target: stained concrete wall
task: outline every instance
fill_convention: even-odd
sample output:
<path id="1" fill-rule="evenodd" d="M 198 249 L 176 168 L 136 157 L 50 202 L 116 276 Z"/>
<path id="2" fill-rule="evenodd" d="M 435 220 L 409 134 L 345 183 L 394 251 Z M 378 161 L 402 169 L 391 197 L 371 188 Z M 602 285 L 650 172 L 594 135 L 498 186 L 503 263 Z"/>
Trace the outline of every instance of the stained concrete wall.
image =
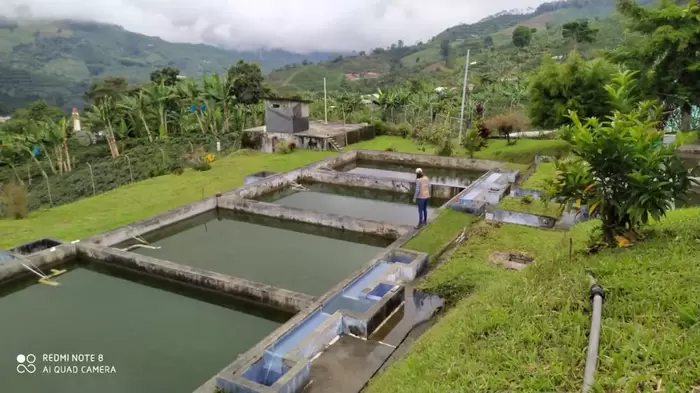
<path id="1" fill-rule="evenodd" d="M 29 277 L 37 276 L 21 265 L 23 263 L 30 266 L 36 267 L 44 271 L 53 267 L 55 267 L 70 261 L 76 257 L 77 254 L 76 245 L 70 244 L 63 244 L 54 248 L 33 254 L 29 256 L 21 256 L 17 255 L 17 260 L 8 263 L 0 264 L 0 285 L 4 284 L 8 282 Z"/>
<path id="2" fill-rule="evenodd" d="M 260 196 L 287 186 L 290 182 L 295 181 L 300 177 L 307 176 L 314 171 L 322 167 L 328 167 L 332 168 L 345 163 L 353 162 L 356 158 L 356 151 L 350 151 L 289 171 L 264 178 L 257 182 L 245 185 L 235 189 L 222 193 L 219 199 L 238 198 L 254 199 Z"/>
<path id="3" fill-rule="evenodd" d="M 412 194 L 415 190 L 415 182 L 409 181 L 353 174 L 341 172 L 321 171 L 317 171 L 308 174 L 298 180 L 303 180 L 357 188 L 368 188 L 406 194 Z M 437 198 L 444 199 L 448 199 L 458 194 L 463 189 L 460 187 L 455 187 L 444 185 L 433 184 L 431 188 L 431 196 Z"/>
<path id="4" fill-rule="evenodd" d="M 311 359 L 317 354 L 323 351 L 331 342 L 334 338 L 343 333 L 343 315 L 339 312 L 335 312 L 334 314 L 314 329 L 312 333 L 310 334 L 295 347 L 290 351 L 300 357 L 306 359 Z"/>
<path id="5" fill-rule="evenodd" d="M 505 168 L 505 163 L 498 161 L 436 156 L 421 154 L 380 151 L 366 150 L 357 150 L 357 158 L 361 160 L 376 161 L 383 161 L 397 164 L 412 165 L 431 167 L 443 167 L 468 170 L 488 171 L 494 169 L 501 168 Z"/>
<path id="6" fill-rule="evenodd" d="M 221 198 L 219 202 L 219 208 L 227 209 L 287 220 L 323 226 L 360 233 L 379 236 L 390 239 L 397 239 L 403 234 L 411 230 L 410 227 L 384 222 L 368 220 L 333 214 L 316 212 L 298 208 L 286 207 L 275 204 L 256 201 L 225 198 Z"/>
<path id="7" fill-rule="evenodd" d="M 532 214 L 517 212 L 502 210 L 494 210 L 486 213 L 486 219 L 489 220 L 498 221 L 508 223 L 517 224 L 541 228 L 551 228 L 556 224 L 556 220 L 550 217 L 541 216 Z"/>
<path id="8" fill-rule="evenodd" d="M 203 200 L 182 206 L 143 220 L 137 221 L 131 224 L 89 238 L 84 241 L 107 246 L 111 246 L 121 243 L 130 239 L 134 236 L 138 236 L 198 215 L 213 210 L 217 208 L 217 197 L 212 197 Z"/>
<path id="9" fill-rule="evenodd" d="M 120 250 L 84 243 L 78 245 L 78 253 L 82 256 L 116 266 L 135 270 L 165 278 L 185 284 L 226 294 L 289 312 L 296 312 L 306 309 L 315 299 L 311 296 L 275 287 L 265 284 L 174 263 Z"/>
<path id="10" fill-rule="evenodd" d="M 344 332 L 366 339 L 400 306 L 404 298 L 404 286 L 400 286 L 398 291 L 390 292 L 374 305 L 366 312 L 361 314 L 345 311 L 343 317 Z"/>

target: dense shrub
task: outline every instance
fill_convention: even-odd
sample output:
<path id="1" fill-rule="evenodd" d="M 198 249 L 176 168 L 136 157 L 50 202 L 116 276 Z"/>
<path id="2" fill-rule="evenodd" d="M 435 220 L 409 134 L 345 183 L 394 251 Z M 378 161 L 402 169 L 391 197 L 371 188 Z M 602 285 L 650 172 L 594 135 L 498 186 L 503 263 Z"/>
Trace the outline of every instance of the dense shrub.
<path id="1" fill-rule="evenodd" d="M 397 131 L 399 135 L 400 136 L 404 138 L 408 137 L 411 133 L 412 132 L 412 128 L 410 124 L 409 124 L 405 122 L 398 125 Z"/>
<path id="2" fill-rule="evenodd" d="M 293 141 L 292 141 L 288 143 L 288 148 L 293 152 L 296 148 L 296 143 Z"/>
<path id="3" fill-rule="evenodd" d="M 484 122 L 485 127 L 491 130 L 497 130 L 500 136 L 505 137 L 508 143 L 511 144 L 510 133 L 522 131 L 528 124 L 528 120 L 522 113 L 516 112 L 510 112 L 512 113 L 500 114 L 488 119 Z"/>
<path id="4" fill-rule="evenodd" d="M 26 185 L 14 181 L 4 185 L 0 185 L 0 213 L 5 216 L 10 218 L 19 219 L 25 218 L 28 212 L 28 191 Z"/>
<path id="5" fill-rule="evenodd" d="M 282 141 L 277 141 L 274 146 L 274 151 L 279 154 L 288 154 L 292 153 L 292 150 L 287 142 L 280 140 Z"/>
<path id="6" fill-rule="evenodd" d="M 197 171 L 207 171 L 211 169 L 212 169 L 212 167 L 209 161 L 203 160 L 193 165 L 192 168 Z"/>
<path id="7" fill-rule="evenodd" d="M 173 162 L 170 167 L 170 171 L 171 173 L 176 175 L 180 175 L 184 173 L 184 169 L 183 165 L 179 162 Z"/>
<path id="8" fill-rule="evenodd" d="M 400 136 L 405 138 L 412 134 L 413 130 L 410 124 L 406 123 L 402 123 L 399 125 L 390 122 L 386 122 L 375 120 L 372 124 L 376 136 L 386 135 L 391 136 Z"/>

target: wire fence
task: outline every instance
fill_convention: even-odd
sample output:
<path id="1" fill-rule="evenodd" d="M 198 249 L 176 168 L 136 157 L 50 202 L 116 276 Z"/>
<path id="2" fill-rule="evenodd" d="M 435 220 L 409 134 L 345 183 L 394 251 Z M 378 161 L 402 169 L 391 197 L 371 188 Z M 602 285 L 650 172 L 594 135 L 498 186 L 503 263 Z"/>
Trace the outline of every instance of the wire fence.
<path id="1" fill-rule="evenodd" d="M 240 148 L 242 141 L 239 133 L 215 136 L 203 135 L 153 143 L 141 140 L 125 140 L 120 142 L 121 155 L 112 159 L 105 142 L 100 142 L 77 150 L 71 161 L 71 170 L 61 173 L 51 169 L 56 165 L 49 162 L 49 156 L 39 156 L 40 170 L 36 162 L 30 161 L 17 165 L 0 167 L 0 183 L 18 182 L 26 186 L 28 193 L 28 207 L 30 211 L 47 207 L 52 207 L 73 202 L 83 198 L 100 194 L 128 184 L 171 173 L 203 159 L 209 154 L 213 157 L 224 156 Z"/>

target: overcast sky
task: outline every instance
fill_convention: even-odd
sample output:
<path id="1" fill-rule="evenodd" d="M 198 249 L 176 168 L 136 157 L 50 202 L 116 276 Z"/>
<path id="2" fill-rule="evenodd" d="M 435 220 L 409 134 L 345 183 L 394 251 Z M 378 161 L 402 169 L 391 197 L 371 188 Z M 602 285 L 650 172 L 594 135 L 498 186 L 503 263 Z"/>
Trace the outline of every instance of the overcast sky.
<path id="1" fill-rule="evenodd" d="M 401 38 L 407 45 L 430 38 L 446 28 L 463 22 L 470 23 L 505 9 L 533 7 L 542 4 L 542 0 L 290 0 L 0 0 L 0 15 L 14 17 L 19 15 L 40 18 L 71 18 L 117 24 L 129 30 L 177 42 L 201 42 L 224 45 L 238 49 L 277 48 L 300 52 L 317 51 L 341 51 L 360 50 L 389 45 Z"/>

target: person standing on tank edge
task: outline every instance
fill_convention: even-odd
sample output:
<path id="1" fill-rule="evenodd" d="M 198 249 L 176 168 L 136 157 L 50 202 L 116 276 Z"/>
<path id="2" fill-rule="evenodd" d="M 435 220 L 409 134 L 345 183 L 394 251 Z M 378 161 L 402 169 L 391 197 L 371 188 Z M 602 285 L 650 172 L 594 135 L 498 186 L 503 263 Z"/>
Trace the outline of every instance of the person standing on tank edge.
<path id="1" fill-rule="evenodd" d="M 431 193 L 431 185 L 427 176 L 425 176 L 421 168 L 416 168 L 416 183 L 413 201 L 417 203 L 419 215 L 419 223 L 417 227 L 423 226 L 427 224 L 427 209 L 428 203 Z"/>

